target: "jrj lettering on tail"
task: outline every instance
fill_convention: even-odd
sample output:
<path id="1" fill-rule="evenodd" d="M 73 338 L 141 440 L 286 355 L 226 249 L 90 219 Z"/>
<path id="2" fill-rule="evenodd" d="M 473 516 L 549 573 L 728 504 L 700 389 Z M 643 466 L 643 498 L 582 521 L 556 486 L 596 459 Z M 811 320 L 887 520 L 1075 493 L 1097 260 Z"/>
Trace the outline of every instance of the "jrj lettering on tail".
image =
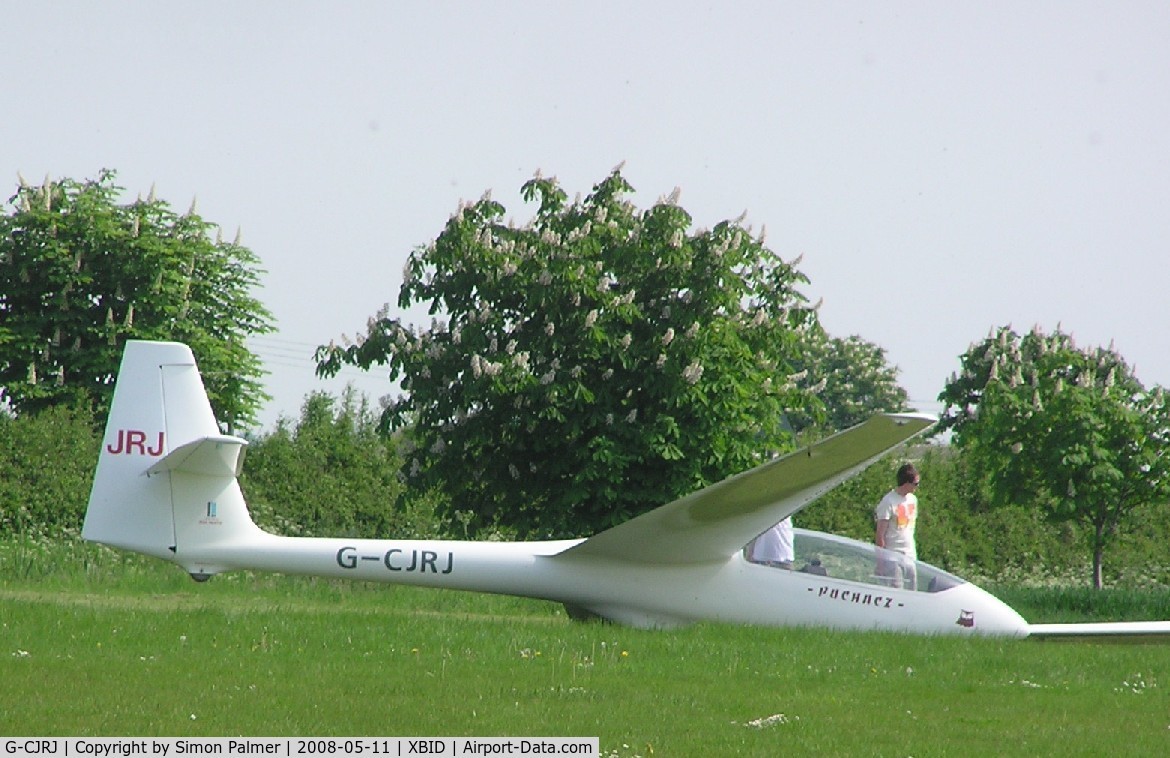
<path id="1" fill-rule="evenodd" d="M 115 455 L 122 454 L 131 455 L 135 454 L 159 457 L 165 449 L 164 445 L 165 435 L 162 431 L 158 432 L 156 444 L 152 447 L 146 447 L 147 434 L 139 430 L 120 429 L 117 433 L 116 443 L 106 445 L 106 451 Z"/>

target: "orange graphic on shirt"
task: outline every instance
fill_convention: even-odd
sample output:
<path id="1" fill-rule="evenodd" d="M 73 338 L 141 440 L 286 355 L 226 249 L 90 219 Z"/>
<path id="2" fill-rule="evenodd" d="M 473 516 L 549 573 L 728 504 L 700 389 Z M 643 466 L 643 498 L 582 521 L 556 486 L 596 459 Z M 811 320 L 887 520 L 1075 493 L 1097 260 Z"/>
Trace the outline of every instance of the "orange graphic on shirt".
<path id="1" fill-rule="evenodd" d="M 894 511 L 897 527 L 899 529 L 905 529 L 914 523 L 916 515 L 916 508 L 914 504 L 906 501 L 903 501 L 896 506 Z"/>

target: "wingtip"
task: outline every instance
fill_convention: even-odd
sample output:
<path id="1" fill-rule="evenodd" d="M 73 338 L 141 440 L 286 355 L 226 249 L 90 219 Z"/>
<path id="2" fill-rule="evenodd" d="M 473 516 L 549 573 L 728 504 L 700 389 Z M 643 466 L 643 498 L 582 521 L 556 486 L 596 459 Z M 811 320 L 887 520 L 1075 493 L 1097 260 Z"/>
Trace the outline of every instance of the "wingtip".
<path id="1" fill-rule="evenodd" d="M 902 412 L 898 413 L 892 413 L 882 414 L 887 417 L 893 419 L 896 423 L 903 424 L 915 422 L 937 423 L 939 419 L 936 415 L 920 412 Z"/>

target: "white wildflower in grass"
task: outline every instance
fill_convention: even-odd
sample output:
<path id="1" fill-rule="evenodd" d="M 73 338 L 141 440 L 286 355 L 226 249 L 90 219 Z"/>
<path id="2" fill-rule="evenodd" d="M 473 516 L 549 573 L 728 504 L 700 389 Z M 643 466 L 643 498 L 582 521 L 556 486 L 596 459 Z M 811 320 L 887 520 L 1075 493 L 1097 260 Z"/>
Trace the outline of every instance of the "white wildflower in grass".
<path id="1" fill-rule="evenodd" d="M 745 726 L 761 729 L 779 724 L 786 724 L 793 720 L 798 720 L 798 717 L 789 717 L 781 713 L 756 719 L 746 722 Z"/>
<path id="2" fill-rule="evenodd" d="M 1156 687 L 1156 683 L 1146 681 L 1139 671 L 1125 680 L 1119 688 L 1115 688 L 1114 692 L 1129 692 L 1133 694 L 1145 694 L 1148 690 Z"/>

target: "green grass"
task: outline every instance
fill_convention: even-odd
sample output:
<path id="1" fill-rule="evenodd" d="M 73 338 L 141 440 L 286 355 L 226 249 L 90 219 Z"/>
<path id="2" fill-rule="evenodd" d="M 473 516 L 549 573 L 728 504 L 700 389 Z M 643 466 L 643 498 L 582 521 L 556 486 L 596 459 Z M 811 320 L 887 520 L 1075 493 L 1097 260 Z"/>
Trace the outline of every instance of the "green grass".
<path id="1" fill-rule="evenodd" d="M 26 547 L 21 561 L 8 543 L 0 553 L 0 733 L 42 736 L 314 736 L 318 735 L 439 736 L 599 736 L 604 755 L 971 755 L 1100 754 L 1157 755 L 1170 752 L 1170 718 L 1162 688 L 1170 678 L 1170 657 L 1163 646 L 1064 644 L 702 625 L 666 633 L 570 623 L 556 605 L 512 598 L 243 574 L 196 585 L 175 568 L 86 546 Z"/>

